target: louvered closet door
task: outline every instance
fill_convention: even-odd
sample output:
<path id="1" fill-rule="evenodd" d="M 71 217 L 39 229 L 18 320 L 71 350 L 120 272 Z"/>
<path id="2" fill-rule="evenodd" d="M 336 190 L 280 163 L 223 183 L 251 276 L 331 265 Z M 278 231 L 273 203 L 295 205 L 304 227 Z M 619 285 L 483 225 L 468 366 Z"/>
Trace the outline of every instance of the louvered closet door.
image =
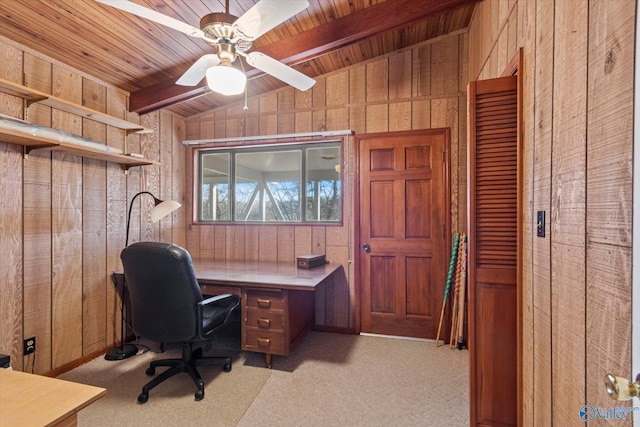
<path id="1" fill-rule="evenodd" d="M 469 175 L 468 252 L 469 274 L 469 343 L 471 374 L 470 380 L 471 398 L 471 425 L 498 425 L 505 426 L 517 424 L 517 346 L 518 210 L 518 190 L 517 77 L 510 77 L 472 82 L 469 86 Z"/>

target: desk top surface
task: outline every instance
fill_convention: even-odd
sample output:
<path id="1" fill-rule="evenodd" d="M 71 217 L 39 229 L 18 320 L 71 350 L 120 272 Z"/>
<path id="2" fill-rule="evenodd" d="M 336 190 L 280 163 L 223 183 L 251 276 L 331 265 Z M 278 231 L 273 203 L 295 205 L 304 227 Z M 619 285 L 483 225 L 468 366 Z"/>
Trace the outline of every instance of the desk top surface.
<path id="1" fill-rule="evenodd" d="M 193 259 L 194 270 L 198 281 L 202 284 L 248 285 L 256 287 L 271 288 L 284 288 L 311 291 L 340 268 L 341 264 L 327 264 L 309 269 L 299 269 L 294 262 L 286 263 L 247 261 L 221 261 Z"/>
<path id="2" fill-rule="evenodd" d="M 0 426 L 52 425 L 63 420 L 98 399 L 106 393 L 106 389 L 102 388 L 43 376 L 5 369 L 0 369 Z"/>

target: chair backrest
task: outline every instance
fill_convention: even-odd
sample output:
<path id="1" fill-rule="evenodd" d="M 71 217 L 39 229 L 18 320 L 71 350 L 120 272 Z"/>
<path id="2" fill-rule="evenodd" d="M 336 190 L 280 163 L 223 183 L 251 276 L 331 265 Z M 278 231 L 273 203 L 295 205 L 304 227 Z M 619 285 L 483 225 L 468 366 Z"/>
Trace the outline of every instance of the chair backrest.
<path id="1" fill-rule="evenodd" d="M 167 342 L 179 342 L 193 340 L 197 335 L 197 303 L 204 300 L 194 272 L 191 257 L 186 250 L 174 244 L 157 242 L 137 242 L 122 250 L 121 257 L 123 263 L 125 280 L 130 298 L 132 328 L 137 335 L 153 341 Z"/>

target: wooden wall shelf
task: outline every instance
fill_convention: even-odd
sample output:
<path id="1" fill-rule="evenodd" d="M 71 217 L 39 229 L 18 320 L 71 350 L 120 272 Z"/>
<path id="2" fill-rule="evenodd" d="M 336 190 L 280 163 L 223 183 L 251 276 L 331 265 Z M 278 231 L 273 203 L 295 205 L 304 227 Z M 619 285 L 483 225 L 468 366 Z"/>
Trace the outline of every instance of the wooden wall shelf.
<path id="1" fill-rule="evenodd" d="M 47 149 L 51 151 L 60 151 L 74 155 L 121 164 L 126 170 L 130 167 L 152 165 L 159 163 L 136 156 L 114 152 L 109 152 L 106 146 L 104 150 L 85 145 L 55 140 L 41 135 L 31 135 L 9 129 L 0 129 L 0 141 L 25 146 L 25 155 L 36 149 Z M 25 86 L 0 78 L 0 92 L 19 97 L 25 100 L 27 104 L 38 103 L 124 130 L 127 135 L 131 133 L 150 133 L 154 131 L 143 127 L 138 124 L 117 118 L 98 111 L 65 100 Z"/>
<path id="2" fill-rule="evenodd" d="M 0 129 L 0 141 L 25 146 L 25 155 L 36 149 L 46 149 L 52 151 L 60 151 L 74 155 L 121 164 L 126 170 L 131 167 L 153 165 L 159 165 L 159 163 L 154 161 L 126 154 L 114 153 L 93 149 L 90 147 L 82 146 L 53 140 L 39 136 L 25 135 L 21 133 L 3 129 Z"/>
<path id="3" fill-rule="evenodd" d="M 125 130 L 127 134 L 132 133 L 150 133 L 154 131 L 143 127 L 138 124 L 114 117 L 93 109 L 79 105 L 40 91 L 0 78 L 0 92 L 19 97 L 25 100 L 28 105 L 36 102 L 54 108 Z"/>

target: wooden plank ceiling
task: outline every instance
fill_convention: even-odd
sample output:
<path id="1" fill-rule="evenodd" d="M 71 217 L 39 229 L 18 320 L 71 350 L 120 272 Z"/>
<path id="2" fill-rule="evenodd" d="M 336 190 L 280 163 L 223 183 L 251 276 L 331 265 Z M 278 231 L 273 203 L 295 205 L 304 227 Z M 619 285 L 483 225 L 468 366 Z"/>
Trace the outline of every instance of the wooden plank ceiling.
<path id="1" fill-rule="evenodd" d="M 34 49 L 131 93 L 130 109 L 141 114 L 164 107 L 186 118 L 239 100 L 243 95 L 228 97 L 216 94 L 207 89 L 204 81 L 196 87 L 179 86 L 174 83 L 200 56 L 216 52 L 205 41 L 91 0 L 0 0 L 0 35 Z M 476 0 L 310 0 L 310 7 L 256 39 L 250 51 L 259 51 L 291 66 L 310 77 L 314 77 L 443 35 L 468 27 Z M 200 18 L 208 13 L 225 11 L 225 0 L 131 0 L 137 3 L 198 28 Z M 279 80 L 246 66 L 248 79 L 248 96 L 253 96 L 285 86 Z M 229 0 L 229 13 L 239 17 L 260 0 Z"/>

